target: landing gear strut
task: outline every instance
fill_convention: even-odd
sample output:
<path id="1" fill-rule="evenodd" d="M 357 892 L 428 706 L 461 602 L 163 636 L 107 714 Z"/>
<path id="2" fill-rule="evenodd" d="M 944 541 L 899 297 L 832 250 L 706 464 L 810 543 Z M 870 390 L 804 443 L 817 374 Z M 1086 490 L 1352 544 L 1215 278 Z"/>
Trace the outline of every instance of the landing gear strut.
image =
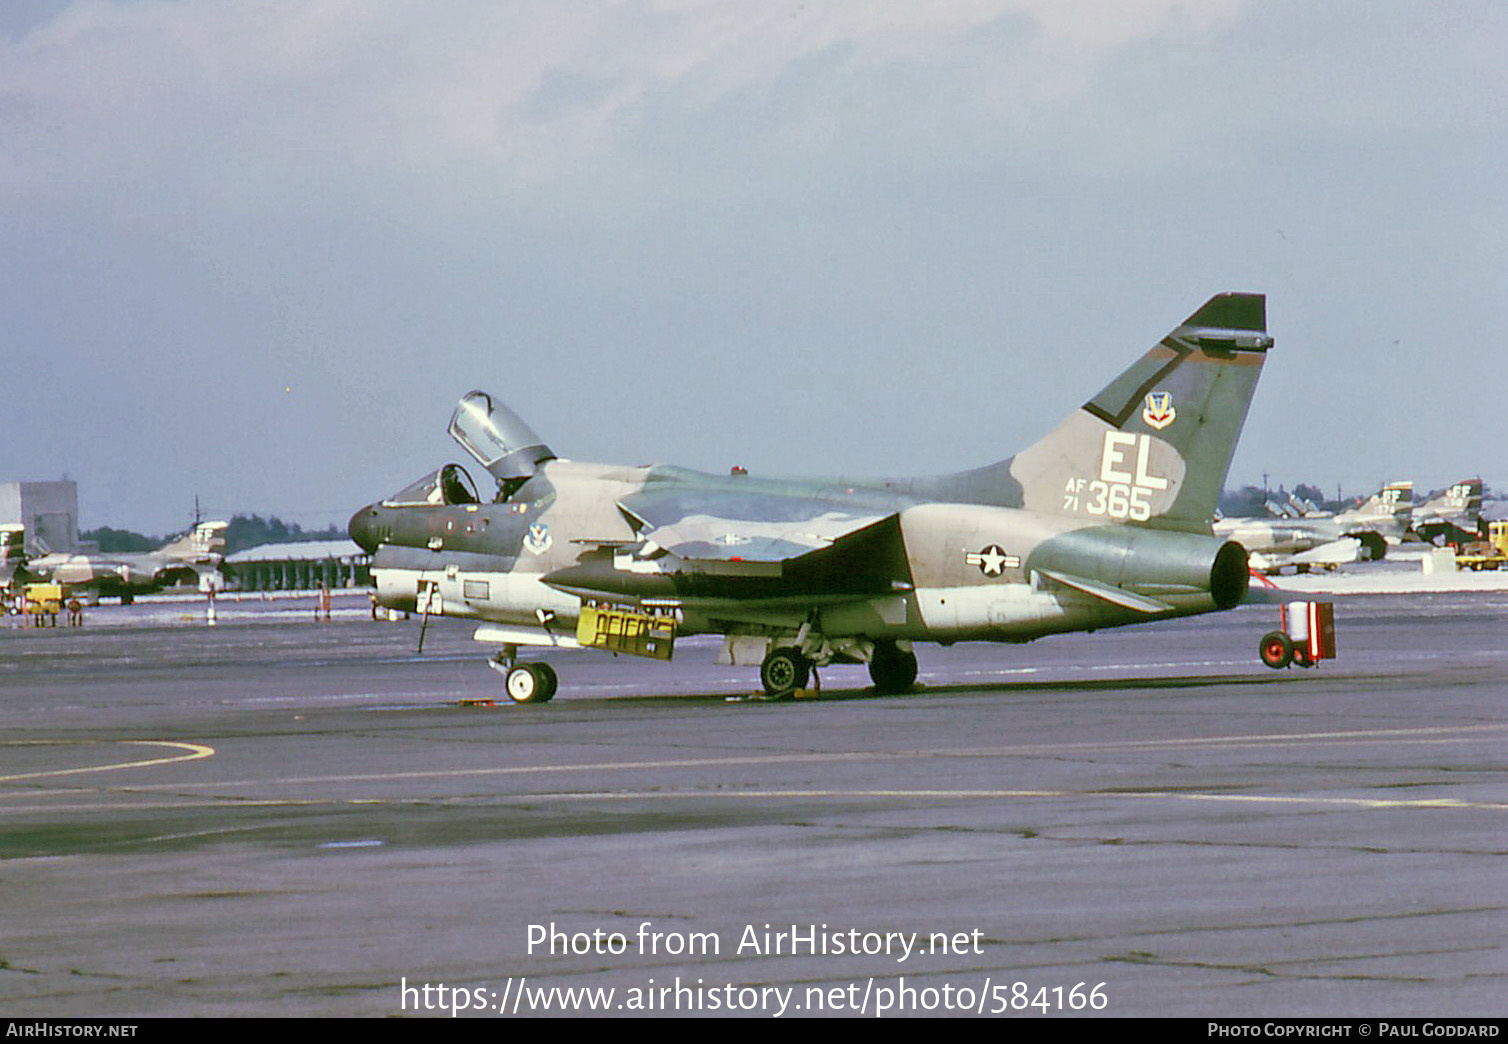
<path id="1" fill-rule="evenodd" d="M 547 703 L 552 699 L 558 689 L 558 680 L 555 670 L 545 662 L 520 663 L 516 662 L 516 648 L 511 646 L 499 653 L 488 665 L 505 676 L 505 693 L 514 703 Z"/>

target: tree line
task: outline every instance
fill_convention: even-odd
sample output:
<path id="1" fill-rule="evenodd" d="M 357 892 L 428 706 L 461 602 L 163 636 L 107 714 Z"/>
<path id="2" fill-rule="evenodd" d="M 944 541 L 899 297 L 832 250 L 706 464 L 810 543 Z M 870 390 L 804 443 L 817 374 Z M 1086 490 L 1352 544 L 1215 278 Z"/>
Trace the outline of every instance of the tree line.
<path id="1" fill-rule="evenodd" d="M 346 528 L 334 525 L 318 530 L 305 530 L 296 523 L 286 523 L 274 515 L 268 518 L 253 514 L 233 516 L 228 522 L 225 553 L 230 554 L 249 548 L 272 543 L 293 543 L 347 538 Z M 80 533 L 80 539 L 96 544 L 100 551 L 106 553 L 144 551 L 156 549 L 176 536 L 152 536 L 106 526 Z"/>

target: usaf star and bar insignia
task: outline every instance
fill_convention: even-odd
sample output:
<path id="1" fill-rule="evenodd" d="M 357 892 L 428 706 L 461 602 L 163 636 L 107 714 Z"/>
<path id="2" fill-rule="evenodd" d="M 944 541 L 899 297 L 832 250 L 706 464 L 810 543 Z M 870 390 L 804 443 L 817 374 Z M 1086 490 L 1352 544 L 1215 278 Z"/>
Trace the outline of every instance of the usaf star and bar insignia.
<path id="1" fill-rule="evenodd" d="M 999 576 L 1008 568 L 1016 568 L 1020 566 L 1020 556 L 1007 554 L 999 545 L 992 544 L 977 552 L 971 551 L 965 552 L 965 560 L 968 565 L 977 566 L 984 576 Z"/>

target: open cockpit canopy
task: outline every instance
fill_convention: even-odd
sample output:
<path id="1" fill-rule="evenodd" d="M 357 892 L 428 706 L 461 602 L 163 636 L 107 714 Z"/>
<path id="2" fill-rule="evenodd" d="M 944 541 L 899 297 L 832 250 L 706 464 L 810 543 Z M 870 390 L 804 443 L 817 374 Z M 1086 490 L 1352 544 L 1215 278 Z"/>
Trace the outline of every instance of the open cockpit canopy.
<path id="1" fill-rule="evenodd" d="M 495 477 L 503 487 L 532 477 L 543 463 L 555 458 L 554 454 L 518 415 L 484 391 L 474 390 L 461 398 L 448 425 L 449 434 Z"/>

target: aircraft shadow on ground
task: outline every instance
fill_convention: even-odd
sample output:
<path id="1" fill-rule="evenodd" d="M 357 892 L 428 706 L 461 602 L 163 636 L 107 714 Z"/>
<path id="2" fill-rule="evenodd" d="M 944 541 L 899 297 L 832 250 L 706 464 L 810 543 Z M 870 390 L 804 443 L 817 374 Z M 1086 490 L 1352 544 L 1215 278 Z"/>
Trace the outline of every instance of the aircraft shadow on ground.
<path id="1" fill-rule="evenodd" d="M 834 688 L 823 687 L 819 692 L 809 692 L 799 697 L 778 699 L 750 694 L 743 698 L 725 693 L 641 694 L 603 698 L 600 702 L 617 704 L 632 703 L 655 704 L 670 700 L 681 701 L 776 705 L 867 700 L 916 700 L 939 695 L 1006 695 L 1048 692 L 1080 692 L 1089 693 L 1131 690 L 1153 691 L 1230 686 L 1248 687 L 1274 685 L 1299 676 L 1274 674 L 1270 675 L 1190 675 L 1163 677 L 1103 678 L 1098 679 L 938 684 L 918 684 L 913 691 L 901 694 L 878 693 L 873 686 Z"/>

